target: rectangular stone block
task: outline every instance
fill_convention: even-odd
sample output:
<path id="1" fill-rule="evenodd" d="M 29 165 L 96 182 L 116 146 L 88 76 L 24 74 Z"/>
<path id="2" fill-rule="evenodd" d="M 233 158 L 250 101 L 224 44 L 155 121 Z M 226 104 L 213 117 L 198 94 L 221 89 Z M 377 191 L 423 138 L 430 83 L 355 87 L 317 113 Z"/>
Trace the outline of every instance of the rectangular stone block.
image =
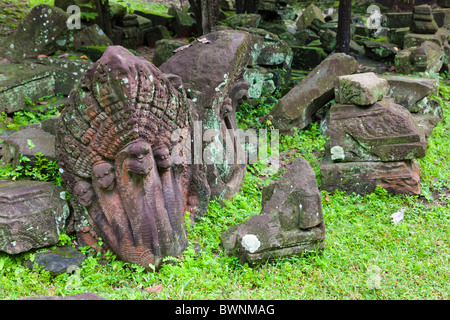
<path id="1" fill-rule="evenodd" d="M 42 65 L 37 64 L 32 66 L 30 65 L 8 64 L 10 65 L 0 65 L 0 112 L 11 113 L 26 108 L 26 98 L 30 99 L 34 102 L 43 97 L 46 96 L 55 94 L 55 81 L 52 69 Z"/>
<path id="2" fill-rule="evenodd" d="M 333 163 L 329 158 L 325 158 L 320 168 L 323 189 L 332 193 L 338 190 L 362 195 L 370 193 L 374 191 L 377 185 L 379 185 L 386 189 L 390 194 L 397 194 L 420 195 L 420 166 L 416 160 L 411 160 L 395 162 L 359 162 Z"/>
<path id="3" fill-rule="evenodd" d="M 405 12 L 403 13 L 386 13 L 387 27 L 390 28 L 400 28 L 409 27 L 411 23 L 412 16 L 412 12 Z"/>
<path id="4" fill-rule="evenodd" d="M 13 167 L 19 166 L 20 155 L 23 155 L 27 157 L 31 160 L 30 165 L 33 167 L 37 153 L 41 153 L 47 160 L 52 161 L 56 160 L 55 147 L 55 137 L 47 132 L 36 128 L 26 128 L 8 136 L 4 141 L 2 150 L 3 152 L 2 159 L 4 163 L 11 163 Z"/>
<path id="5" fill-rule="evenodd" d="M 438 94 L 438 79 L 436 78 L 413 77 L 394 75 L 379 75 L 379 77 L 387 80 L 390 88 L 388 95 L 390 98 L 394 99 L 395 103 L 402 105 L 411 112 L 416 113 L 424 109 L 429 108 L 432 99 L 431 96 Z"/>
<path id="6" fill-rule="evenodd" d="M 365 161 L 399 161 L 423 157 L 426 153 L 427 145 L 423 131 L 418 126 L 410 112 L 405 108 L 388 99 L 386 99 L 368 108 L 349 105 L 335 104 L 330 109 L 330 117 L 328 129 L 330 153 L 333 158 L 344 162 Z"/>
<path id="7" fill-rule="evenodd" d="M 65 222 L 69 214 L 69 209 L 64 197 L 60 197 L 63 189 L 48 182 L 21 180 L 22 181 L 0 180 L 0 250 L 11 254 L 15 254 L 27 251 L 34 248 L 39 248 L 52 245 L 58 243 L 60 232 L 65 226 Z"/>
<path id="8" fill-rule="evenodd" d="M 335 87 L 335 99 L 337 103 L 346 104 L 354 104 L 362 106 L 372 105 L 383 98 L 387 93 L 389 89 L 388 81 L 378 77 L 372 72 L 358 74 L 341 76 L 337 78 L 337 83 Z"/>

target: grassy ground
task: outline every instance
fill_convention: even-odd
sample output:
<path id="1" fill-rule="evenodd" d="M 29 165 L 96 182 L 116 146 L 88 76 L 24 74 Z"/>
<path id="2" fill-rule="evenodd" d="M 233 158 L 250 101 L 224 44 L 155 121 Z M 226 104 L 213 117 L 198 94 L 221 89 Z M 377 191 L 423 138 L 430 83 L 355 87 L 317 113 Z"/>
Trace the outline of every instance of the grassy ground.
<path id="1" fill-rule="evenodd" d="M 340 193 L 328 194 L 322 190 L 323 205 L 326 228 L 326 250 L 321 254 L 309 253 L 303 257 L 295 257 L 261 265 L 255 268 L 240 264 L 237 258 L 223 255 L 219 242 L 219 236 L 231 225 L 242 222 L 260 211 L 261 190 L 259 186 L 274 178 L 261 176 L 263 166 L 253 166 L 248 172 L 243 189 L 222 207 L 216 202 L 211 203 L 207 216 L 188 231 L 190 244 L 182 259 L 173 265 L 166 265 L 157 273 L 149 273 L 141 267 L 117 261 L 113 255 L 108 255 L 106 261 L 95 255 L 90 255 L 77 274 L 52 276 L 47 272 L 30 271 L 21 265 L 23 261 L 33 256 L 36 251 L 15 255 L 0 254 L 0 299 L 16 299 L 27 296 L 42 295 L 67 295 L 83 292 L 94 292 L 108 299 L 336 299 L 450 299 L 450 293 L 450 233 L 450 208 L 448 191 L 450 172 L 449 142 L 450 130 L 450 103 L 443 100 L 445 118 L 434 131 L 426 157 L 420 160 L 424 193 L 422 197 L 400 196 L 388 196 L 382 188 L 367 196 Z M 300 155 L 305 155 L 316 171 L 323 149 L 324 140 L 317 126 L 313 126 L 292 138 L 280 138 L 282 156 L 288 162 Z M 396 225 L 391 220 L 391 215 L 402 207 L 406 208 L 404 219 Z M 72 244 L 72 239 L 63 233 L 59 245 Z M 447 87 L 443 86 L 443 94 L 448 100 Z"/>
<path id="2" fill-rule="evenodd" d="M 420 162 L 423 194 L 419 197 L 387 195 L 382 188 L 367 196 L 340 193 L 328 194 L 322 190 L 322 201 L 326 230 L 326 250 L 321 254 L 311 252 L 302 257 L 294 257 L 264 264 L 254 268 L 243 265 L 234 257 L 224 255 L 219 244 L 219 236 L 232 225 L 239 223 L 260 212 L 261 186 L 280 175 L 264 176 L 264 165 L 250 166 L 242 190 L 222 207 L 216 202 L 211 203 L 206 217 L 188 230 L 190 245 L 183 258 L 172 265 L 166 265 L 157 273 L 148 273 L 144 268 L 118 261 L 112 253 L 102 259 L 87 248 L 82 249 L 89 257 L 75 274 L 50 275 L 47 271 L 31 271 L 21 265 L 25 259 L 32 259 L 37 250 L 17 255 L 0 254 L 0 299 L 13 300 L 28 296 L 55 295 L 63 296 L 83 292 L 97 293 L 108 299 L 293 299 L 368 299 L 450 299 L 450 197 L 448 191 L 450 187 L 450 102 L 450 88 L 442 82 L 441 91 L 444 119 L 435 129 L 430 139 L 427 155 Z M 316 124 L 292 137 L 280 137 L 281 160 L 287 163 L 299 156 L 304 156 L 315 169 L 320 184 L 319 165 L 325 141 Z M 265 126 L 256 120 L 249 122 L 250 116 L 254 119 L 266 113 L 274 102 L 269 99 L 261 102 L 257 109 L 243 108 L 240 115 L 240 126 Z M 391 214 L 405 207 L 405 218 L 396 225 L 391 220 Z M 62 234 L 58 245 L 73 245 L 73 238 Z"/>

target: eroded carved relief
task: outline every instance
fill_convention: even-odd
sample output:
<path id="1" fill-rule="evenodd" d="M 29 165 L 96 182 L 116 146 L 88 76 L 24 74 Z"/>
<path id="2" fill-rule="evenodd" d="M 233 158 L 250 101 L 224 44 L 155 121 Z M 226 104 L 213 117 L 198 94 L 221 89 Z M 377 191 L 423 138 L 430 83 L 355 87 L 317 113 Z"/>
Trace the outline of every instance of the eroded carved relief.
<path id="1" fill-rule="evenodd" d="M 72 93 L 61 115 L 57 136 L 57 155 L 62 177 L 71 196 L 71 203 L 74 210 L 73 225 L 81 245 L 96 245 L 101 237 L 107 249 L 111 250 L 122 260 L 141 265 L 150 270 L 159 268 L 166 256 L 179 256 L 188 245 L 184 227 L 184 215 L 187 210 L 195 215 L 206 209 L 211 196 L 230 195 L 239 190 L 245 174 L 245 164 L 232 163 L 227 167 L 205 164 L 203 157 L 199 163 L 193 163 L 192 133 L 195 122 L 202 121 L 209 127 L 223 131 L 237 129 L 236 109 L 241 99 L 246 96 L 249 84 L 242 80 L 242 69 L 248 62 L 249 35 L 242 32 L 234 33 L 211 34 L 209 43 L 215 55 L 199 53 L 194 45 L 188 54 L 193 58 L 188 61 L 172 61 L 178 72 L 161 71 L 148 61 L 138 58 L 120 46 L 109 47 L 101 58 L 88 70 Z M 203 62 L 209 64 L 209 74 L 197 73 L 198 78 L 187 78 L 183 76 L 200 70 L 195 69 Z M 204 85 L 205 81 L 209 84 L 195 91 L 194 86 Z M 189 99 L 186 91 L 192 92 Z"/>
<path id="2" fill-rule="evenodd" d="M 180 163 L 173 165 L 171 158 L 171 149 L 184 137 L 177 133 L 177 141 L 172 141 L 172 132 L 188 128 L 188 117 L 185 94 L 181 88 L 174 88 L 170 81 L 151 63 L 137 58 L 125 49 L 117 46 L 108 49 L 100 60 L 90 68 L 70 97 L 70 101 L 62 113 L 57 142 L 59 164 L 63 171 L 62 176 L 73 199 L 75 228 L 84 244 L 95 244 L 99 237 L 123 260 L 150 268 L 159 267 L 164 256 L 177 256 L 188 246 L 183 224 L 183 215 L 187 205 L 188 172 L 186 164 Z"/>

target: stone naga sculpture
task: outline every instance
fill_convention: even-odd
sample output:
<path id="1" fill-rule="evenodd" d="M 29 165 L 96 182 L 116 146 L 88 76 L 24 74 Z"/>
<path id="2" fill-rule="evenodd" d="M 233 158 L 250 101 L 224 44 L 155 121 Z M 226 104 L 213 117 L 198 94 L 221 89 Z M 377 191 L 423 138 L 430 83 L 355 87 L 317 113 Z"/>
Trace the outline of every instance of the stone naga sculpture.
<path id="1" fill-rule="evenodd" d="M 74 209 L 74 227 L 82 244 L 95 245 L 101 237 L 106 245 L 123 260 L 150 268 L 159 266 L 164 256 L 178 256 L 188 245 L 183 224 L 183 216 L 189 194 L 186 187 L 189 176 L 186 165 L 182 160 L 183 154 L 176 154 L 180 158 L 173 166 L 172 148 L 183 139 L 182 132 L 188 129 L 187 100 L 182 88 L 175 88 L 167 78 L 153 65 L 147 61 L 138 58 L 122 47 L 114 46 L 108 48 L 100 59 L 88 70 L 70 96 L 69 101 L 61 115 L 57 136 L 57 156 L 63 179 L 71 196 Z"/>
<path id="2" fill-rule="evenodd" d="M 149 62 L 135 56 L 120 46 L 109 47 L 98 61 L 90 67 L 71 94 L 68 102 L 61 114 L 56 140 L 57 156 L 62 178 L 71 196 L 71 203 L 74 210 L 73 227 L 77 233 L 80 244 L 94 246 L 102 239 L 106 248 L 111 250 L 122 260 L 141 265 L 150 270 L 159 269 L 165 257 L 180 255 L 188 245 L 184 227 L 184 215 L 186 211 L 197 214 L 205 212 L 211 195 L 221 194 L 220 187 L 228 194 L 238 191 L 245 175 L 245 165 L 230 165 L 227 170 L 208 171 L 208 167 L 215 166 L 192 162 L 192 154 L 195 150 L 191 134 L 194 121 L 205 120 L 219 124 L 218 129 L 233 129 L 237 128 L 235 113 L 239 98 L 245 96 L 248 85 L 242 81 L 242 66 L 248 62 L 249 34 L 241 32 L 234 34 L 226 32 L 208 35 L 207 49 L 217 52 L 208 62 L 216 65 L 208 74 L 201 76 L 204 82 L 210 76 L 210 84 L 221 77 L 222 81 L 205 90 L 210 100 L 199 97 L 191 99 L 187 97 L 184 87 L 191 87 L 198 79 L 188 79 L 186 84 L 176 73 L 165 70 L 166 74 Z M 187 62 L 177 62 L 189 73 L 202 63 L 203 56 L 194 43 L 187 54 L 195 57 Z M 220 67 L 225 63 L 227 72 Z"/>

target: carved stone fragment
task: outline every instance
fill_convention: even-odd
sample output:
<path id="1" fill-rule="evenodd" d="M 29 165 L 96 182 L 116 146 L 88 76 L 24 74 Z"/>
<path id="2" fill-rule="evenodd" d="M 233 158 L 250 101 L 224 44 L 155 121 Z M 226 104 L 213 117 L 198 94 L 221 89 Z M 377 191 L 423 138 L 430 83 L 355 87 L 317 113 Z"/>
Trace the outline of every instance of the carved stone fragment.
<path id="1" fill-rule="evenodd" d="M 246 262 L 253 264 L 277 258 L 293 255 L 299 255 L 308 250 L 324 250 L 324 235 L 325 229 L 322 211 L 321 198 L 314 172 L 308 162 L 302 158 L 298 158 L 287 170 L 282 179 L 263 190 L 262 204 L 263 208 L 261 213 L 254 216 L 242 224 L 233 226 L 221 236 L 221 242 L 226 252 L 235 253 L 240 259 L 242 263 Z"/>
<path id="2" fill-rule="evenodd" d="M 142 265 L 149 269 L 158 268 L 165 256 L 177 256 L 188 246 L 183 224 L 183 215 L 186 209 L 188 193 L 187 186 L 189 179 L 182 154 L 176 154 L 178 162 L 173 165 L 171 151 L 184 137 L 182 132 L 188 128 L 187 103 L 183 88 L 176 88 L 157 68 L 147 61 L 138 58 L 122 47 L 112 46 L 107 49 L 102 57 L 86 73 L 70 96 L 69 101 L 61 115 L 56 140 L 58 162 L 74 208 L 74 226 L 82 244 L 96 245 L 100 236 L 108 248 L 114 251 L 122 260 Z"/>

